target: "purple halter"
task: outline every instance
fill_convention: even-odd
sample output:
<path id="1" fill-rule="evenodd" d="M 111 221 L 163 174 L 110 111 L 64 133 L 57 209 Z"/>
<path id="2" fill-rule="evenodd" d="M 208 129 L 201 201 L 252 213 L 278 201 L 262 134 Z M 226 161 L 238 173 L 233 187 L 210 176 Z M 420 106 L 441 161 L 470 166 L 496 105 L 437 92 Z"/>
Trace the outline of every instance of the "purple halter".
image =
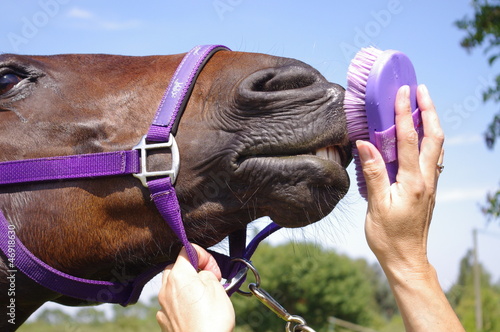
<path id="1" fill-rule="evenodd" d="M 130 151 L 122 151 L 10 161 L 0 163 L 0 186 L 32 182 L 123 175 L 130 174 L 140 179 L 143 185 L 149 189 L 153 200 L 159 212 L 186 248 L 191 264 L 197 269 L 199 257 L 187 238 L 181 217 L 180 208 L 174 186 L 179 167 L 180 158 L 175 139 L 171 132 L 175 129 L 185 107 L 197 77 L 205 64 L 215 52 L 230 49 L 221 45 L 206 45 L 195 47 L 186 54 L 173 76 L 162 99 L 152 124 L 140 143 Z M 0 210 L 0 248 L 8 260 L 7 265 L 10 272 L 21 272 L 42 286 L 64 295 L 92 302 L 107 303 L 116 303 L 124 305 L 136 303 L 145 284 L 158 273 L 162 271 L 169 262 L 164 263 L 147 270 L 131 281 L 127 280 L 118 282 L 92 280 L 75 277 L 54 269 L 33 255 L 17 237 L 13 227 Z M 272 222 L 246 246 L 246 229 L 229 235 L 230 256 L 249 260 L 260 242 L 281 227 Z M 246 269 L 243 263 L 232 263 L 230 257 L 216 252 L 211 252 L 221 268 L 223 277 L 227 280 L 228 294 L 234 292 L 244 280 L 243 274 L 238 272 Z M 149 172 L 146 162 L 147 150 L 170 148 L 172 155 L 172 169 L 163 171 Z"/>

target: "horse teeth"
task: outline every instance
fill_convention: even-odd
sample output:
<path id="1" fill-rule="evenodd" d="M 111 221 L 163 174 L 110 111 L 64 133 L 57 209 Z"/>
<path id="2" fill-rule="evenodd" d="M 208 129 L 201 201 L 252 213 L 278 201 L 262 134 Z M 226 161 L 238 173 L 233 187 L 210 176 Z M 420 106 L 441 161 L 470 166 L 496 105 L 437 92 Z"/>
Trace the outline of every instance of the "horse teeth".
<path id="1" fill-rule="evenodd" d="M 326 148 L 321 148 L 317 150 L 316 151 L 316 156 L 320 157 L 320 158 L 328 160 L 328 148 L 324 147 Z"/>
<path id="2" fill-rule="evenodd" d="M 327 147 L 321 148 L 315 151 L 315 155 L 320 158 L 327 160 L 333 161 L 340 164 L 341 163 L 341 159 L 339 151 L 335 147 L 331 146 Z"/>

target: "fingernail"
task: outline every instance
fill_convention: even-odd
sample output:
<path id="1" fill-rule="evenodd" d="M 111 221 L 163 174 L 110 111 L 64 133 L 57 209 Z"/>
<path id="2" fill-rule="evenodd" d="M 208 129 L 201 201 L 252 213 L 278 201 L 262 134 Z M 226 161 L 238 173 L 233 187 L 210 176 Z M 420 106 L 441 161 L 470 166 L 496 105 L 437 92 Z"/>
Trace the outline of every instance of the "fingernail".
<path id="1" fill-rule="evenodd" d="M 428 89 L 425 84 L 421 84 L 420 86 L 421 92 L 425 94 L 425 95 L 429 95 L 429 93 Z"/>
<path id="2" fill-rule="evenodd" d="M 407 85 L 405 85 L 401 87 L 402 92 L 404 99 L 409 98 L 410 92 L 410 87 Z"/>
<path id="3" fill-rule="evenodd" d="M 359 157 L 362 163 L 365 163 L 374 160 L 375 158 L 374 154 L 372 152 L 370 147 L 362 141 L 357 139 L 356 144 L 356 145 L 358 152 Z"/>

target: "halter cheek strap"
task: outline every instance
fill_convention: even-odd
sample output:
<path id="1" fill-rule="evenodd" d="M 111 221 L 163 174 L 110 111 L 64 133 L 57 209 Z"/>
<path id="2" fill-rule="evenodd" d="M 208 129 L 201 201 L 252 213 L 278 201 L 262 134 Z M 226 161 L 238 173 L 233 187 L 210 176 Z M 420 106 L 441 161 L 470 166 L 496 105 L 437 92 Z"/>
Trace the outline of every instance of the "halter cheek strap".
<path id="1" fill-rule="evenodd" d="M 197 77 L 201 72 L 204 66 L 214 53 L 221 50 L 229 50 L 225 46 L 219 45 L 209 45 L 205 46 L 197 46 L 190 50 L 184 57 L 172 77 L 159 106 L 152 124 L 145 138 L 144 142 L 166 143 L 171 141 L 173 145 L 175 141 L 171 133 L 176 131 L 178 122 L 183 112 L 188 101 Z M 175 174 L 174 177 L 159 178 L 147 181 L 147 186 L 151 192 L 151 196 L 157 208 L 186 249 L 190 262 L 198 270 L 198 256 L 195 250 L 187 238 L 181 217 L 180 208 L 174 186 L 175 178 Z M 172 158 L 175 169 L 176 161 L 178 154 L 173 153 Z M 146 160 L 143 155 L 142 161 Z"/>

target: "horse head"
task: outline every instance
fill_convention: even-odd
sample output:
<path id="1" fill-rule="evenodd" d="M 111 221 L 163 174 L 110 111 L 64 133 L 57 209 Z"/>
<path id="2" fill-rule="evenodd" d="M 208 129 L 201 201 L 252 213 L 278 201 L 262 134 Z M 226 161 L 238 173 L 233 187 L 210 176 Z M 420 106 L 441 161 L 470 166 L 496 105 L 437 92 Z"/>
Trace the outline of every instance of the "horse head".
<path id="1" fill-rule="evenodd" d="M 344 88 L 330 83 L 315 69 L 297 60 L 261 54 L 222 51 L 215 54 L 198 77 L 177 129 L 176 138 L 180 153 L 181 165 L 175 186 L 188 239 L 205 247 L 212 246 L 257 218 L 267 215 L 282 227 L 300 227 L 317 221 L 329 214 L 348 190 L 349 180 L 345 170 L 351 158 L 343 107 Z M 147 131 L 167 84 L 184 55 L 133 57 L 101 54 L 37 56 L 2 54 L 0 60 L 0 162 L 36 158 L 104 152 L 131 149 Z M 50 266 L 76 277 L 109 280 L 118 268 L 125 275 L 135 276 L 150 265 L 173 259 L 180 249 L 180 243 L 155 208 L 148 191 L 132 175 L 104 178 L 80 179 L 0 186 L 0 210 L 15 228 L 17 236 L 32 253 Z M 53 301 L 69 305 L 80 305 L 81 301 L 44 289 L 21 274 L 16 280 L 17 322 L 22 322 L 45 301 Z M 4 308 L 8 301 L 8 269 L 6 257 L 0 263 L 0 302 Z M 164 163 L 165 156 L 153 153 L 149 158 L 152 169 Z"/>

